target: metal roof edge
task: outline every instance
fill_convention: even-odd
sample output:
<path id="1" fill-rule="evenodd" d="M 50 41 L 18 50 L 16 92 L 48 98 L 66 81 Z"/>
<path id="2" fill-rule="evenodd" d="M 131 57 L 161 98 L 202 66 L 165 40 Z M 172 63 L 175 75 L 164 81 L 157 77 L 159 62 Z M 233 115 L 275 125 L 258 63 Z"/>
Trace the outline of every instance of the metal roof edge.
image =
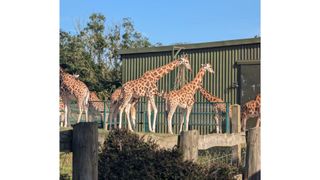
<path id="1" fill-rule="evenodd" d="M 229 40 L 223 41 L 207 42 L 201 43 L 183 44 L 175 45 L 163 46 L 155 47 L 141 48 L 137 48 L 123 49 L 119 51 L 119 55 L 130 54 L 146 53 L 153 52 L 157 52 L 172 51 L 173 47 L 183 47 L 186 49 L 194 49 L 207 48 L 216 47 L 231 46 L 238 45 L 253 44 L 260 43 L 260 37 L 258 38 L 251 38 L 243 39 Z"/>

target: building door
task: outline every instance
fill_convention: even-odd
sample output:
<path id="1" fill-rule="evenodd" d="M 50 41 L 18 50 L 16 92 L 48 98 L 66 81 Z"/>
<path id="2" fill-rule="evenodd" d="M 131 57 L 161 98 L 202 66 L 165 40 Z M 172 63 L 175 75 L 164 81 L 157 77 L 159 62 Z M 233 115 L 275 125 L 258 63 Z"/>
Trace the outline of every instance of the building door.
<path id="1" fill-rule="evenodd" d="M 237 98 L 238 96 L 237 103 L 241 105 L 255 98 L 255 97 L 259 92 L 260 94 L 260 61 L 256 60 L 251 60 L 249 61 L 239 61 L 237 62 L 238 72 L 238 85 Z"/>

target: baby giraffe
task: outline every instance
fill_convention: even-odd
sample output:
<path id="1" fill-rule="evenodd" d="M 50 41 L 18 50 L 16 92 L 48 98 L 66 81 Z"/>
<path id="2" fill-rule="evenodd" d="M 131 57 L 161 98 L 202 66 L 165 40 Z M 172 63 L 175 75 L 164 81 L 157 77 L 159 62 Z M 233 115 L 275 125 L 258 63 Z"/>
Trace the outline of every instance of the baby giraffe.
<path id="1" fill-rule="evenodd" d="M 184 85 L 181 89 L 177 90 L 170 91 L 169 93 L 163 93 L 161 96 L 165 99 L 166 103 L 166 111 L 170 110 L 169 111 L 167 119 L 168 119 L 168 130 L 170 134 L 173 134 L 172 129 L 172 118 L 175 111 L 177 107 L 179 107 L 183 109 L 183 110 L 182 114 L 186 114 L 186 129 L 184 130 L 188 131 L 189 117 L 195 100 L 194 96 L 197 91 L 201 86 L 202 85 L 203 75 L 204 77 L 206 71 L 211 72 L 209 73 L 214 73 L 214 72 L 210 64 L 202 64 L 202 66 L 194 79 L 190 82 L 189 83 Z M 180 132 L 182 131 L 183 121 L 183 116 L 184 115 L 180 116 Z"/>
<path id="2" fill-rule="evenodd" d="M 202 96 L 208 101 L 214 103 L 212 104 L 214 115 L 214 119 L 216 123 L 216 133 L 222 133 L 222 119 L 223 119 L 220 113 L 218 112 L 221 112 L 225 114 L 227 113 L 226 103 L 224 103 L 225 101 L 220 98 L 213 95 L 205 89 L 202 86 L 199 90 Z M 232 109 L 229 105 L 229 118 L 232 118 Z"/>

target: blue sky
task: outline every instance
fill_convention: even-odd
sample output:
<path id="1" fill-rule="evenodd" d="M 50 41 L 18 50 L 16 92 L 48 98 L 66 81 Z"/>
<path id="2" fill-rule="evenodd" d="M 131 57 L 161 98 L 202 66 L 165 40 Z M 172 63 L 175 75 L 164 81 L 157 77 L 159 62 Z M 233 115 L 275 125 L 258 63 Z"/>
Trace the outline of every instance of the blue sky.
<path id="1" fill-rule="evenodd" d="M 81 24 L 85 24 L 92 13 L 101 13 L 106 16 L 107 24 L 113 24 L 120 23 L 124 17 L 130 17 L 134 22 L 136 30 L 143 33 L 152 43 L 160 42 L 165 45 L 176 43 L 193 43 L 235 39 L 250 38 L 260 34 L 260 0 L 170 0 L 153 1 L 143 0 L 85 0 L 60 0 L 60 29 L 70 32 L 75 32 L 75 26 L 76 22 L 80 22 Z"/>

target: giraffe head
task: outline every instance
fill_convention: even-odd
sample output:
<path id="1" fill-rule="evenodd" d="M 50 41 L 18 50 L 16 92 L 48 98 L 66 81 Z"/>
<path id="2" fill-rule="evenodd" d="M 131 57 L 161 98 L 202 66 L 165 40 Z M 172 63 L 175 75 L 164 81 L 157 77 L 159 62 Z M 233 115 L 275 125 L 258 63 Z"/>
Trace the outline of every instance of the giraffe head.
<path id="1" fill-rule="evenodd" d="M 180 65 L 184 65 L 189 71 L 192 71 L 191 66 L 189 62 L 189 57 L 187 55 L 183 55 L 179 60 Z"/>
<path id="2" fill-rule="evenodd" d="M 212 67 L 209 63 L 205 64 L 201 64 L 202 68 L 211 73 L 214 73 L 214 71 Z"/>

